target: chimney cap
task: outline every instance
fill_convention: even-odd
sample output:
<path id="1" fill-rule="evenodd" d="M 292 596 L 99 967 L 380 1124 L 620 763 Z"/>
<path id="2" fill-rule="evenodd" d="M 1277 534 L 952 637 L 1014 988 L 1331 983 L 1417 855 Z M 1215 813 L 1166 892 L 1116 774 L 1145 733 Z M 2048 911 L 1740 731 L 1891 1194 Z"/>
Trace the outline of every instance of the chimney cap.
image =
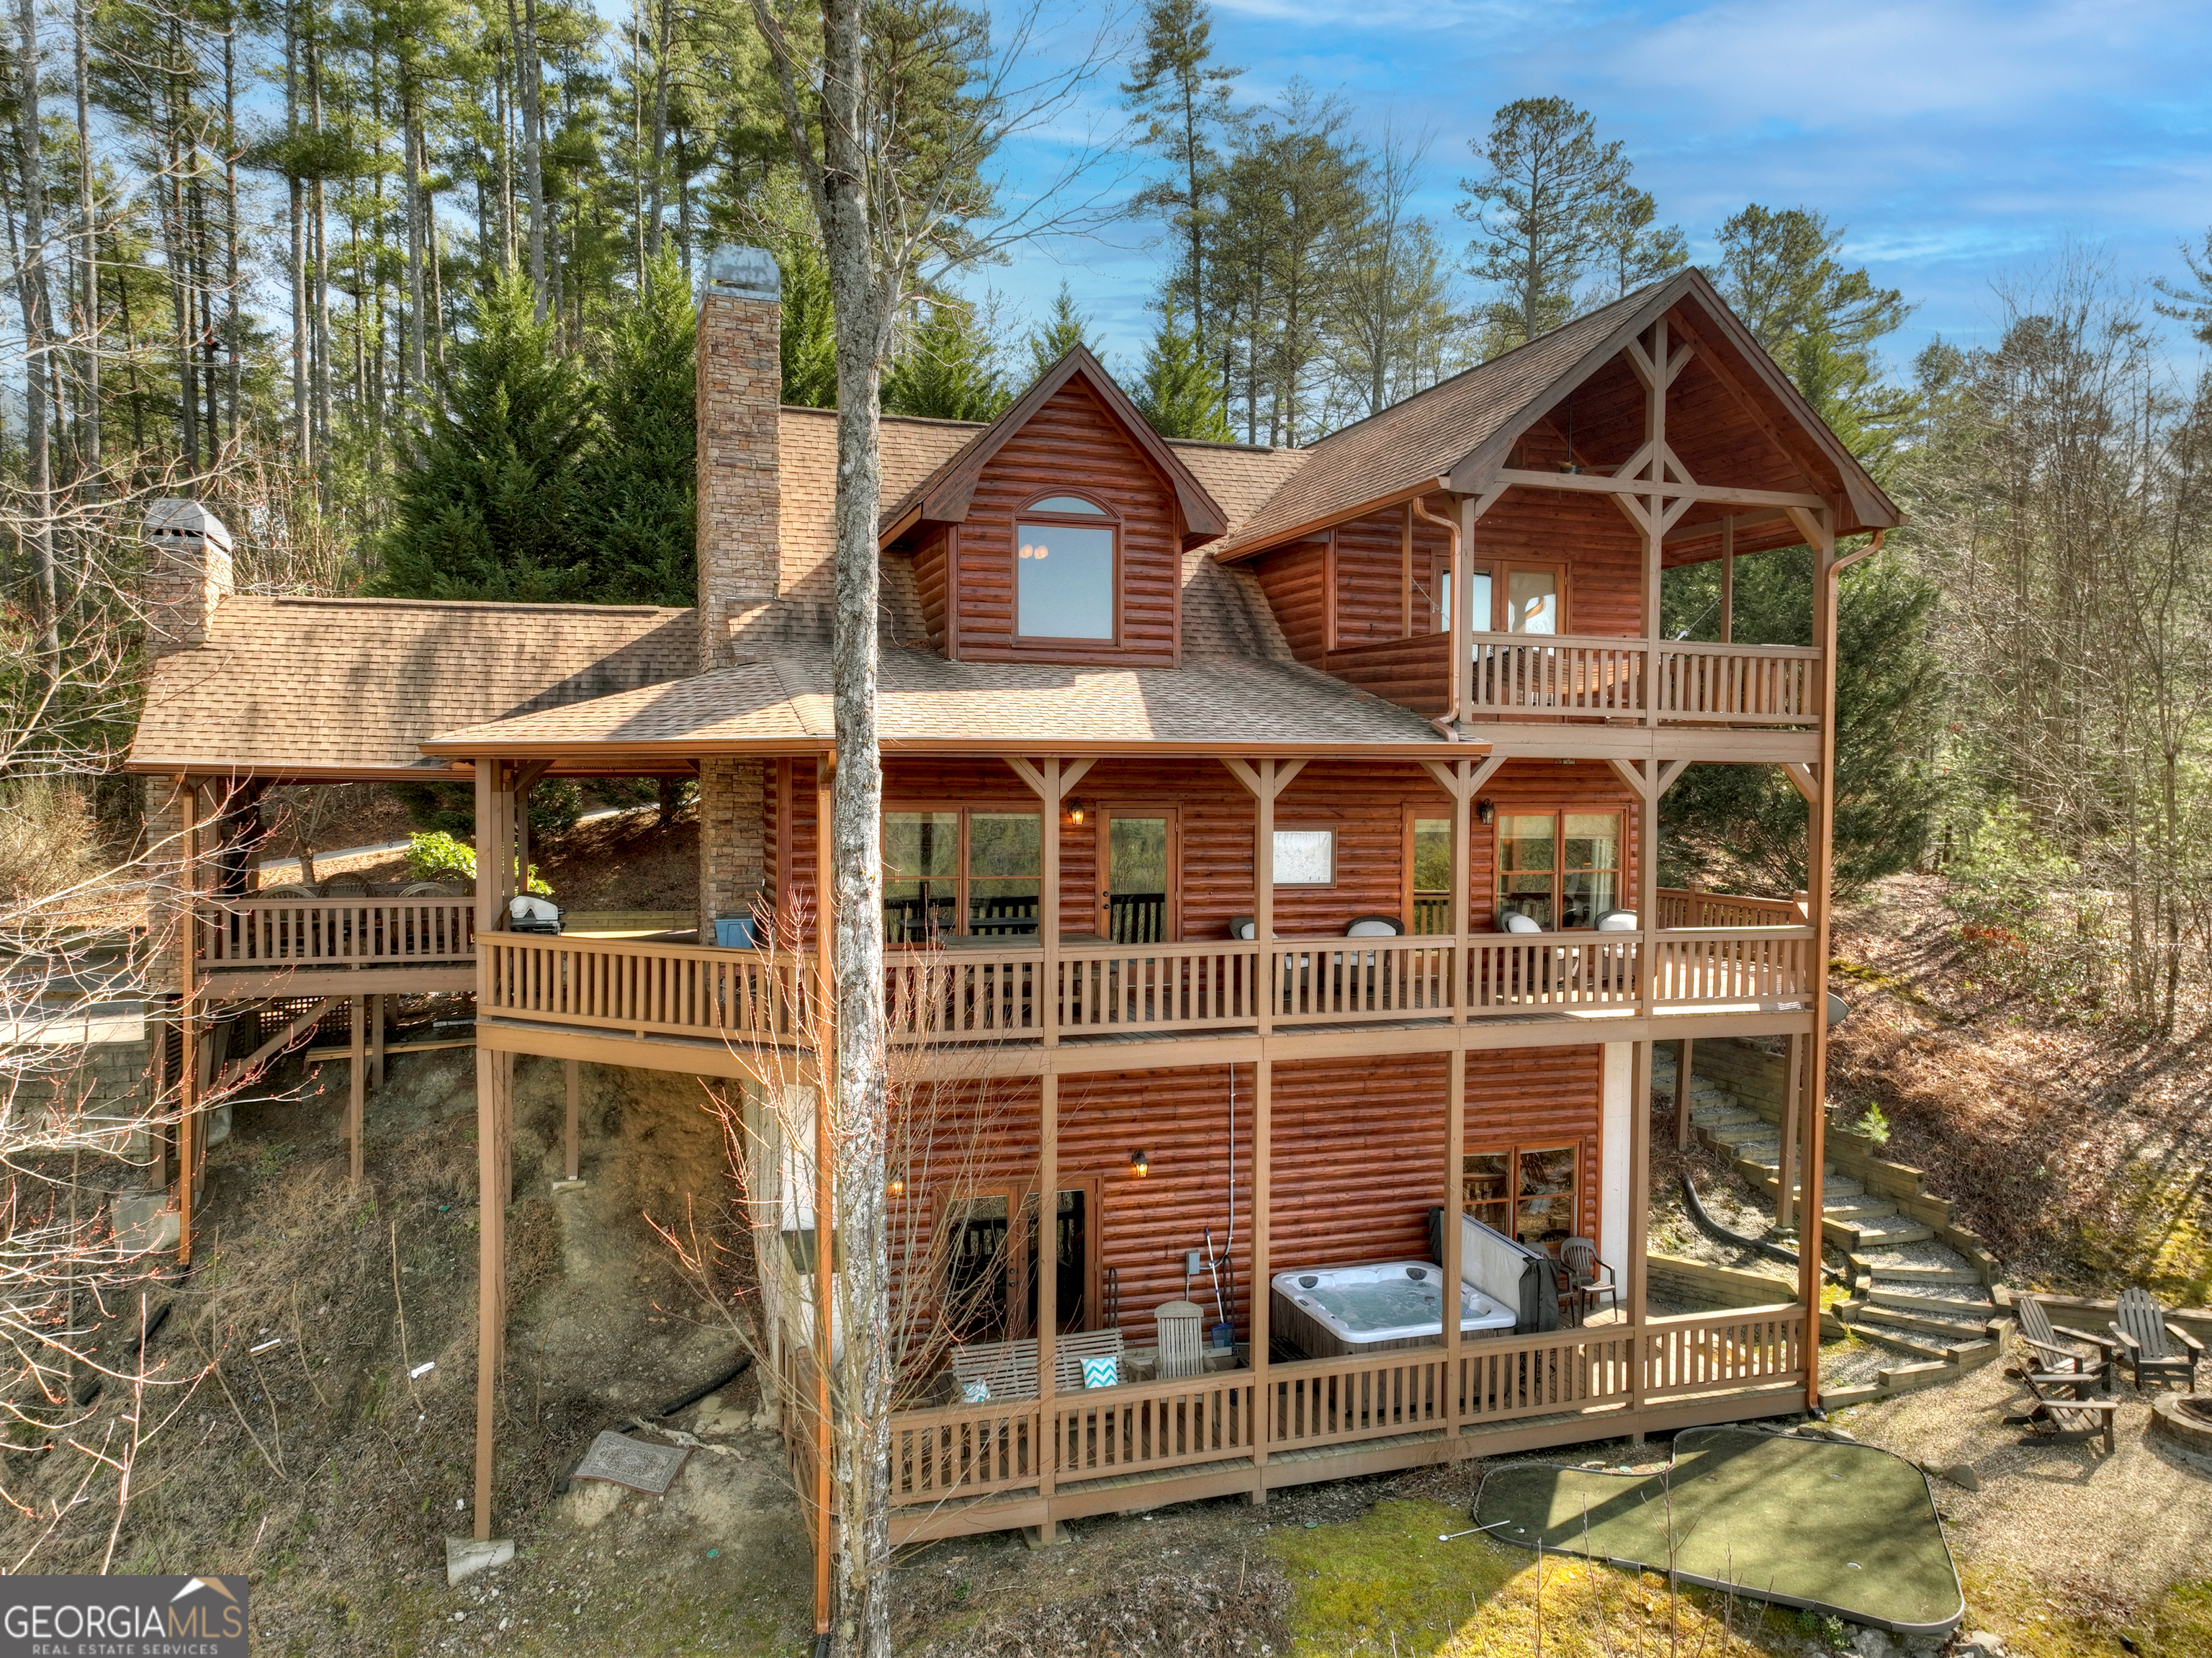
<path id="1" fill-rule="evenodd" d="M 775 257 L 767 250 L 748 247 L 723 247 L 714 249 L 708 260 L 702 296 L 720 292 L 770 301 L 781 301 L 781 270 Z"/>
<path id="2" fill-rule="evenodd" d="M 189 498 L 171 497 L 156 500 L 149 509 L 143 529 L 149 539 L 172 540 L 190 538 L 212 543 L 228 553 L 233 548 L 233 536 L 222 521 L 197 501 Z"/>

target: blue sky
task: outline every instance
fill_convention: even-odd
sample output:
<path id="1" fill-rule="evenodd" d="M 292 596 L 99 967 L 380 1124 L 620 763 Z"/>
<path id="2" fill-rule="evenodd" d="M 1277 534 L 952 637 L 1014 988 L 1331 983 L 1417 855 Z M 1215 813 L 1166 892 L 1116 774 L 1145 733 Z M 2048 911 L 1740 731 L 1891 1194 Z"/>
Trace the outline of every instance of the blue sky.
<path id="1" fill-rule="evenodd" d="M 1435 132 L 1423 207 L 1458 248 L 1466 236 L 1452 213 L 1472 135 L 1486 131 L 1492 110 L 1516 97 L 1558 93 L 1592 111 L 1602 137 L 1625 140 L 1639 183 L 1689 235 L 1694 259 L 1710 257 L 1713 227 L 1745 202 L 1814 208 L 1850 228 L 1844 252 L 1919 308 L 1890 353 L 1901 363 L 1933 332 L 1970 342 L 1990 332 L 1991 282 L 2020 273 L 2068 238 L 2103 247 L 2122 275 L 2183 274 L 2176 243 L 2201 237 L 2212 220 L 2212 5 L 2141 0 L 2123 3 L 1732 0 L 1702 4 L 1617 0 L 1215 0 L 1215 42 L 1224 62 L 1243 66 L 1239 103 L 1267 102 L 1295 76 L 1344 93 L 1369 131 L 1389 120 Z M 1155 228 L 1127 225 L 1107 244 L 1073 241 L 1024 249 L 1011 266 L 981 274 L 1024 318 L 1042 312 L 1065 277 L 1112 354 L 1139 353 L 1164 252 L 1144 245 Z M 1009 151 L 1009 184 L 1018 192 L 1047 165 L 1042 143 Z"/>

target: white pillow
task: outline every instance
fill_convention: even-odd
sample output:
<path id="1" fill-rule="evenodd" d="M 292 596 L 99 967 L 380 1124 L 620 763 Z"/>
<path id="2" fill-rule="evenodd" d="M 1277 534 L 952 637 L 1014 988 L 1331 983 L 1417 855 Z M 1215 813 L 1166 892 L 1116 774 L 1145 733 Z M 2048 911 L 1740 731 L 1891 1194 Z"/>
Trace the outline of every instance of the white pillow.
<path id="1" fill-rule="evenodd" d="M 1368 919 L 1353 922 L 1346 930 L 1346 937 L 1396 936 L 1399 931 L 1394 923 L 1386 921 Z"/>
<path id="2" fill-rule="evenodd" d="M 1250 940 L 1255 937 L 1256 921 L 1245 919 L 1236 926 L 1233 936 L 1241 940 Z"/>
<path id="3" fill-rule="evenodd" d="M 1596 918 L 1595 930 L 1621 932 L 1638 930 L 1638 918 L 1635 912 L 1618 910 L 1607 912 Z"/>
<path id="4" fill-rule="evenodd" d="M 1534 918 L 1518 911 L 1508 913 L 1503 919 L 1502 930 L 1507 933 L 1525 935 L 1540 933 L 1543 930 Z"/>

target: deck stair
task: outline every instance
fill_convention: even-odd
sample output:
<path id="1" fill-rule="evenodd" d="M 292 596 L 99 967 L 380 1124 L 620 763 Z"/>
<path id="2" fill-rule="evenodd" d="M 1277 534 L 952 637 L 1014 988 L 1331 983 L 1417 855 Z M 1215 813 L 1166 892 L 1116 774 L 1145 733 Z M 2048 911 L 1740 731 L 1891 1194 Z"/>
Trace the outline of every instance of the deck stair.
<path id="1" fill-rule="evenodd" d="M 1851 1172 L 1840 1168 L 1832 1156 L 1824 1163 L 1822 1229 L 1825 1240 L 1850 1254 L 1857 1293 L 1833 1309 L 1858 1337 L 1911 1360 L 1908 1371 L 1927 1367 L 1954 1375 L 1996 1357 L 2000 1346 L 1990 1324 L 2001 1314 L 1988 1291 L 1989 1267 L 1942 1242 L 1939 1233 L 1950 1231 L 1948 1202 L 1927 1195 L 1919 1172 L 1872 1157 L 1859 1137 L 1835 1133 L 1831 1144 L 1842 1146 Z M 1697 1076 L 1691 1095 L 1691 1127 L 1697 1138 L 1729 1161 L 1736 1173 L 1772 1199 L 1779 1186 L 1781 1112 L 1763 1101 L 1745 1100 L 1719 1082 Z M 1673 1054 L 1662 1047 L 1654 1055 L 1654 1089 L 1663 1099 L 1673 1093 Z"/>

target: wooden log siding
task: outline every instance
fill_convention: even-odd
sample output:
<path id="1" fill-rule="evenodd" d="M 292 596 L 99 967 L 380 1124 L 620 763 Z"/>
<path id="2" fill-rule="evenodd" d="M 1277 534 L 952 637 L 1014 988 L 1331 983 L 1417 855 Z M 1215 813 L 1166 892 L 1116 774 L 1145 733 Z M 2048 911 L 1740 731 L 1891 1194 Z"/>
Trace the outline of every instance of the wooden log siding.
<path id="1" fill-rule="evenodd" d="M 1213 759 L 1107 759 L 1085 775 L 1073 797 L 1092 808 L 1085 826 L 1062 823 L 1060 903 L 1066 931 L 1084 931 L 1095 911 L 1098 849 L 1097 804 L 1121 802 L 1176 805 L 1180 826 L 1182 934 L 1186 942 L 1226 940 L 1229 918 L 1254 912 L 1253 798 Z M 1276 931 L 1286 939 L 1340 935 L 1352 918 L 1369 912 L 1403 917 L 1404 810 L 1449 820 L 1449 800 L 1417 765 L 1323 759 L 1308 765 L 1278 802 L 1277 821 L 1282 827 L 1326 826 L 1337 830 L 1336 881 L 1328 887 L 1278 887 L 1275 895 Z M 1622 813 L 1629 866 L 1623 891 L 1632 891 L 1637 853 L 1632 798 L 1602 763 L 1527 760 L 1503 766 L 1482 791 L 1498 814 L 1568 809 Z M 939 759 L 891 755 L 884 762 L 886 810 L 957 806 L 1034 812 L 1037 800 L 1002 762 L 992 759 Z M 814 833 L 811 770 L 801 761 L 794 766 L 791 856 L 781 860 L 780 904 L 813 906 Z M 1495 827 L 1470 820 L 1471 929 L 1486 932 L 1494 925 Z"/>
<path id="2" fill-rule="evenodd" d="M 1102 1184 L 1097 1260 L 1118 1271 L 1121 1327 L 1133 1343 L 1150 1343 L 1152 1308 L 1183 1296 L 1183 1252 L 1204 1247 L 1209 1225 L 1217 1251 L 1230 1242 L 1231 1147 L 1234 1150 L 1235 1249 L 1225 1296 L 1239 1335 L 1249 1330 L 1253 1067 L 1227 1065 L 1073 1076 L 1060 1078 L 1060 1167 L 1063 1186 L 1094 1175 Z M 1277 1064 L 1274 1070 L 1271 1271 L 1428 1258 L 1427 1210 L 1437 1202 L 1444 1153 L 1446 1057 L 1407 1056 L 1380 1068 L 1370 1059 Z M 1595 1046 L 1473 1051 L 1467 1056 L 1467 1146 L 1469 1150 L 1571 1145 L 1577 1154 L 1577 1230 L 1597 1236 L 1601 1050 Z M 947 1084 L 929 1103 L 934 1147 L 909 1152 L 910 1167 L 944 1170 L 943 1189 L 908 1190 L 917 1228 L 927 1228 L 959 1187 L 1006 1188 L 1034 1180 L 1038 1153 L 1036 1082 Z M 1129 1158 L 1139 1148 L 1148 1154 L 1148 1174 L 1135 1176 Z M 1212 1283 L 1202 1278 L 1192 1293 L 1211 1312 Z M 1231 1133 L 1231 1072 L 1235 1077 L 1235 1131 Z"/>
<path id="3" fill-rule="evenodd" d="M 1328 610 L 1327 580 L 1328 556 L 1324 542 L 1304 542 L 1262 556 L 1253 567 L 1291 652 L 1297 660 L 1311 667 L 1324 667 L 1329 647 L 1327 626 Z"/>
<path id="4" fill-rule="evenodd" d="M 913 552 L 914 576 L 931 649 L 949 655 L 947 629 L 950 614 L 946 604 L 946 570 L 953 527 L 938 527 L 915 546 Z"/>
<path id="5" fill-rule="evenodd" d="M 978 480 L 966 517 L 952 538 L 952 655 L 961 660 L 1045 660 L 1061 662 L 1173 664 L 1178 660 L 1182 552 L 1173 491 L 1079 378 L 1064 385 L 992 459 Z M 1121 517 L 1121 641 L 1031 646 L 1015 638 L 1016 517 L 1029 500 L 1050 491 L 1079 490 L 1109 505 Z M 932 600 L 924 590 L 925 615 Z"/>

